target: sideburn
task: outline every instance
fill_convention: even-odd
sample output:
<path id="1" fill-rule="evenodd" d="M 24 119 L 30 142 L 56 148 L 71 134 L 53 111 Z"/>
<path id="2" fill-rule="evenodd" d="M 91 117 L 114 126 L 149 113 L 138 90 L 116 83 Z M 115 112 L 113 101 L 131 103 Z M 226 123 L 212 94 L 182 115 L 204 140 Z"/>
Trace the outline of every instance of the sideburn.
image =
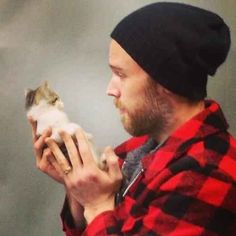
<path id="1" fill-rule="evenodd" d="M 145 87 L 144 96 L 145 102 L 147 109 L 146 109 L 148 113 L 145 122 L 149 124 L 147 126 L 149 133 L 149 135 L 158 137 L 163 135 L 166 131 L 168 128 L 173 116 L 173 110 L 171 104 L 168 99 L 166 94 L 165 94 L 162 86 L 152 79 L 150 79 L 146 88 Z"/>

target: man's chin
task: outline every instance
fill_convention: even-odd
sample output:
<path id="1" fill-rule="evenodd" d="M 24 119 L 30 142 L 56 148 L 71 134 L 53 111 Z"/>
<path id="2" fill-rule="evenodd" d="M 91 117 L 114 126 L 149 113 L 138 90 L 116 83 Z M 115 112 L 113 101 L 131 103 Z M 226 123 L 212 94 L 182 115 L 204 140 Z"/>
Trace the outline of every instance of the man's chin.
<path id="1" fill-rule="evenodd" d="M 128 133 L 132 136 L 137 136 L 135 137 L 139 136 L 142 136 L 143 134 L 144 133 L 140 133 L 140 130 L 136 128 L 135 128 L 129 123 L 127 119 L 125 120 L 127 121 L 122 121 L 122 124 L 127 133 Z"/>
<path id="2" fill-rule="evenodd" d="M 120 114 L 120 119 L 124 127 L 128 122 L 128 119 L 127 114 L 123 113 L 124 114 Z"/>
<path id="3" fill-rule="evenodd" d="M 121 118 L 121 122 L 125 130 L 129 133 L 131 133 L 128 131 L 132 129 L 128 118 L 126 115 L 121 115 L 120 120 Z"/>

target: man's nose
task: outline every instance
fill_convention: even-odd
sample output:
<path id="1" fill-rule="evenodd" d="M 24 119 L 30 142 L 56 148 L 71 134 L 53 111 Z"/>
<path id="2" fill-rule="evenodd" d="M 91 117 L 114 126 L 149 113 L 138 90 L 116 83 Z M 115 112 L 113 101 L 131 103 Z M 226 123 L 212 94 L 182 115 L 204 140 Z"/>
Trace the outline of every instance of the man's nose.
<path id="1" fill-rule="evenodd" d="M 110 81 L 108 85 L 107 90 L 106 92 L 108 96 L 112 96 L 117 98 L 118 97 L 120 96 L 120 88 L 119 81 L 115 78 L 113 77 Z"/>

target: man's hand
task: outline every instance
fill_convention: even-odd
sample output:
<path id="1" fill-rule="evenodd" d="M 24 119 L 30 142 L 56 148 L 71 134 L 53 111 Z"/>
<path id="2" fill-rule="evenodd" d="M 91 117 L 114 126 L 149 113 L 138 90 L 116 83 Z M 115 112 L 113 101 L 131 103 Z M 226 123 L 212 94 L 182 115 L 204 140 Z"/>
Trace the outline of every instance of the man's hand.
<path id="1" fill-rule="evenodd" d="M 45 142 L 46 138 L 50 137 L 51 133 L 50 129 L 45 130 L 41 136 L 39 138 L 36 134 L 37 126 L 37 122 L 35 121 L 31 118 L 29 118 L 29 123 L 31 124 L 32 130 L 32 136 L 33 142 L 34 152 L 36 159 L 36 164 L 39 170 L 45 173 L 58 182 L 62 184 L 64 183 L 63 174 L 60 167 L 54 157 L 51 151 L 47 146 Z"/>
<path id="2" fill-rule="evenodd" d="M 66 184 L 64 182 L 64 174 L 61 168 L 50 149 L 45 142 L 46 138 L 50 137 L 51 133 L 51 129 L 45 130 L 45 132 L 39 137 L 38 138 L 36 134 L 37 126 L 37 122 L 35 121 L 31 118 L 29 118 L 29 123 L 31 124 L 32 128 L 32 135 L 34 148 L 34 152 L 36 159 L 36 164 L 39 170 L 46 174 L 58 182 L 62 184 Z M 75 226 L 78 227 L 84 227 L 84 215 L 83 217 L 84 210 L 82 206 L 69 194 L 68 190 L 66 190 L 67 198 L 69 202 L 71 213 L 74 219 Z M 71 168 L 69 163 L 66 161 L 62 163 L 63 167 L 69 169 Z"/>
<path id="3" fill-rule="evenodd" d="M 65 168 L 65 163 L 69 164 L 55 141 L 49 138 L 45 140 L 53 153 L 61 169 L 61 172 L 64 172 L 64 180 L 67 190 L 84 208 L 84 215 L 88 224 L 99 214 L 105 211 L 114 209 L 114 203 L 115 193 L 119 190 L 122 178 L 122 175 L 118 163 L 118 158 L 110 147 L 106 148 L 103 154 L 106 158 L 107 166 L 107 172 L 99 169 L 93 158 L 89 143 L 82 129 L 78 129 L 76 133 L 76 141 L 78 145 L 75 144 L 72 138 L 69 134 L 62 132 L 60 134 L 64 142 L 68 152 L 72 170 L 68 172 Z"/>

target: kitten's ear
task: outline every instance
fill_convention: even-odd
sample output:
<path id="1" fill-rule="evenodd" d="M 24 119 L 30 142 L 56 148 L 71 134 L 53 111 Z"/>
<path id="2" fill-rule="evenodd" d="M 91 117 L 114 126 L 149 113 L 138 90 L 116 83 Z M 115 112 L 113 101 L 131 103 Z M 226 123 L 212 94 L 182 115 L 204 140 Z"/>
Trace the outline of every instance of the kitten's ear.
<path id="1" fill-rule="evenodd" d="M 25 97 L 31 92 L 34 90 L 30 89 L 25 89 L 24 92 Z"/>
<path id="2" fill-rule="evenodd" d="M 49 87 L 48 82 L 49 81 L 44 81 L 43 86 L 44 88 L 48 88 Z"/>

